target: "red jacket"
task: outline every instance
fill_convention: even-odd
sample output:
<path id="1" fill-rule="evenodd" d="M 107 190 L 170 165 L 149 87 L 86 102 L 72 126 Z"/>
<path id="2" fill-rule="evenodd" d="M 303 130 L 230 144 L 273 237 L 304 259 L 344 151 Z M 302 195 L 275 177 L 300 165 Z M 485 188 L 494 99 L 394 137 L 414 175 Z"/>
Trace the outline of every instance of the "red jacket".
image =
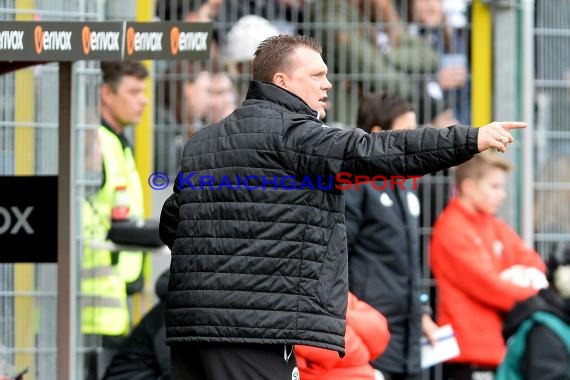
<path id="1" fill-rule="evenodd" d="M 524 243 L 518 235 L 505 223 L 493 215 L 486 213 L 470 211 L 455 198 L 450 201 L 435 224 L 432 238 L 430 256 L 432 271 L 435 277 L 439 292 L 437 321 L 438 325 L 451 324 L 455 332 L 461 352 L 460 356 L 450 361 L 490 366 L 497 366 L 503 359 L 505 352 L 505 345 L 501 332 L 503 315 L 513 307 L 515 302 L 525 299 L 537 293 L 537 290 L 517 286 L 499 277 L 500 272 L 516 264 L 534 267 L 544 272 L 545 266 L 539 255 Z"/>
<path id="2" fill-rule="evenodd" d="M 346 320 L 345 345 L 345 357 L 340 359 L 338 352 L 310 346 L 295 346 L 295 353 L 302 380 L 344 380 L 348 379 L 355 380 L 374 380 L 374 368 L 368 363 L 383 352 L 387 346 L 390 336 L 386 319 L 383 315 L 367 304 L 357 299 L 353 294 L 349 292 Z"/>

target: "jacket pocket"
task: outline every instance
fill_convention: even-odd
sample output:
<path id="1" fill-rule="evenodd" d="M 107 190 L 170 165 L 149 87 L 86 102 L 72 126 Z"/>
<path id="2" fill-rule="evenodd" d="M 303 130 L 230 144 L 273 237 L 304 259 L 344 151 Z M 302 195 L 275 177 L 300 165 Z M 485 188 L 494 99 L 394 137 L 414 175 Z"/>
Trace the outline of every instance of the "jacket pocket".
<path id="1" fill-rule="evenodd" d="M 344 224 L 338 224 L 333 228 L 323 260 L 321 267 L 317 284 L 317 299 L 321 306 L 328 312 L 336 316 L 344 316 L 346 311 L 348 288 L 348 282 L 346 240 L 346 230 Z"/>

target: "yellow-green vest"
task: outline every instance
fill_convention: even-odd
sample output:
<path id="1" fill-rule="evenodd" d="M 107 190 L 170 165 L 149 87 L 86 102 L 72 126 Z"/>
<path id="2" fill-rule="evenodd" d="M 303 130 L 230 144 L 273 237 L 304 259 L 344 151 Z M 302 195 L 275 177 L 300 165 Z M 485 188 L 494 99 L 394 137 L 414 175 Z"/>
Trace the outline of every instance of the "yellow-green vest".
<path id="1" fill-rule="evenodd" d="M 111 251 L 95 250 L 86 245 L 84 250 L 82 277 L 82 330 L 83 334 L 123 335 L 129 332 L 129 313 L 127 303 L 126 284 L 134 281 L 141 275 L 143 267 L 143 252 L 120 252 L 117 263 L 113 265 Z M 98 132 L 105 174 L 105 183 L 90 202 L 85 202 L 83 209 L 84 235 L 103 242 L 110 227 L 110 218 L 113 205 L 115 188 L 119 186 L 126 186 L 130 201 L 130 218 L 143 218 L 143 203 L 142 190 L 132 151 L 129 147 L 124 149 L 117 135 L 101 125 Z"/>
<path id="2" fill-rule="evenodd" d="M 83 334 L 111 335 L 115 336 L 128 334 L 129 328 L 129 312 L 127 303 L 126 284 L 111 261 L 111 254 L 107 251 L 93 249 L 90 245 L 92 241 L 104 242 L 110 223 L 109 215 L 101 213 L 93 202 L 84 201 L 82 209 L 83 236 L 85 244 L 83 249 L 81 283 L 81 330 Z"/>
<path id="3" fill-rule="evenodd" d="M 144 215 L 144 208 L 142 190 L 132 151 L 130 147 L 123 148 L 121 142 L 116 134 L 104 126 L 100 126 L 98 131 L 105 174 L 105 182 L 103 186 L 96 195 L 95 200 L 97 206 L 104 214 L 111 215 L 111 211 L 113 204 L 115 190 L 117 186 L 126 186 L 130 201 L 130 217 L 134 219 L 143 219 Z M 117 268 L 126 283 L 134 282 L 141 274 L 143 267 L 143 252 L 120 252 Z"/>

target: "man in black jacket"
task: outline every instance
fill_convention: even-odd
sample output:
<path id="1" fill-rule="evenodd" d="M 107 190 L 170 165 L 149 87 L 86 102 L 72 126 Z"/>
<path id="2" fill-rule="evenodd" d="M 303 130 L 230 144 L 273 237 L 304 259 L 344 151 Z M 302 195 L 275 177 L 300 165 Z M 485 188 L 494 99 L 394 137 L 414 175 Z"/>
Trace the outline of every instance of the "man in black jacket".
<path id="1" fill-rule="evenodd" d="M 319 43 L 311 37 L 283 35 L 264 40 L 256 51 L 252 65 L 252 79 L 245 102 L 228 117 L 194 135 L 186 144 L 174 193 L 163 205 L 160 230 L 162 240 L 172 249 L 171 273 L 166 314 L 167 341 L 171 347 L 173 379 L 295 379 L 299 377 L 292 351 L 292 344 L 304 344 L 344 352 L 345 316 L 348 290 L 346 232 L 344 224 L 344 196 L 337 187 L 322 184 L 343 171 L 352 175 L 405 175 L 430 173 L 468 160 L 477 152 L 493 147 L 503 151 L 513 139 L 508 129 L 525 127 L 525 123 L 493 123 L 478 130 L 463 126 L 402 132 L 390 131 L 369 135 L 358 129 L 350 131 L 327 127 L 320 121 L 326 114 L 327 91 L 331 88 Z"/>
<path id="2" fill-rule="evenodd" d="M 386 380 L 409 380 L 421 378 L 421 364 L 420 339 L 423 333 L 433 340 L 432 334 L 437 327 L 429 315 L 423 311 L 420 299 L 420 276 L 419 225 L 420 204 L 414 178 L 397 185 L 384 180 L 359 185 L 359 189 L 353 189 L 345 192 L 349 266 L 349 289 L 358 297 L 385 315 L 388 320 L 391 338 L 386 351 L 372 362 L 373 366 L 382 372 Z M 391 130 L 415 130 L 417 126 L 415 110 L 410 103 L 394 95 L 372 92 L 361 99 L 357 115 L 357 127 L 369 133 Z"/>

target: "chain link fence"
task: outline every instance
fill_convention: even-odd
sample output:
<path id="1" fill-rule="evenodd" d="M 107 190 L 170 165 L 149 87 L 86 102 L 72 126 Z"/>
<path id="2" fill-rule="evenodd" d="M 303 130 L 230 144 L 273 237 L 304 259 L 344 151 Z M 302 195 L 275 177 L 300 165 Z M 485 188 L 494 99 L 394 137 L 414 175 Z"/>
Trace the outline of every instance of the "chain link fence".
<path id="1" fill-rule="evenodd" d="M 57 264 L 39 264 L 0 264 L 0 374 L 15 374 L 28 366 L 29 371 L 25 376 L 26 380 L 56 380 L 57 340 Z M 43 64 L 23 69 L 0 76 L 0 176 L 43 175 L 58 175 L 58 64 Z M 101 1 L 40 0 L 4 1 L 0 2 L 0 20 L 76 21 L 81 20 L 96 21 L 104 18 Z M 74 114 L 78 136 L 79 152 L 85 151 L 85 132 L 96 128 L 98 124 L 98 87 L 99 71 L 97 62 L 79 62 L 74 65 L 73 79 L 76 83 L 77 107 Z M 78 153 L 78 167 L 76 188 L 79 200 L 92 182 L 85 168 L 82 153 Z M 2 197 L 9 197 L 10 189 L 1 189 Z M 81 248 L 81 234 L 78 228 L 77 246 Z M 82 349 L 79 341 L 77 345 L 80 356 Z M 42 194 L 38 188 L 38 198 Z"/>
<path id="2" fill-rule="evenodd" d="M 470 30 L 468 1 L 441 1 L 444 18 L 432 24 L 420 14 L 413 1 L 399 0 L 388 2 L 331 0 L 264 1 L 158 0 L 155 17 L 164 20 L 213 21 L 215 33 L 212 59 L 205 62 L 170 63 L 159 61 L 154 65 L 155 122 L 155 169 L 175 176 L 183 143 L 192 133 L 221 117 L 243 100 L 249 79 L 249 57 L 259 38 L 279 33 L 299 33 L 312 35 L 321 41 L 333 86 L 329 99 L 331 108 L 325 123 L 344 128 L 354 128 L 356 110 L 360 96 L 371 91 L 395 92 L 413 102 L 423 127 L 436 127 L 452 121 L 470 124 Z M 570 194 L 570 140 L 568 96 L 570 76 L 569 26 L 570 0 L 537 0 L 535 6 L 535 90 L 536 118 L 533 132 L 535 152 L 535 242 L 539 251 L 548 254 L 558 243 L 570 241 L 570 216 L 565 208 Z M 56 288 L 57 268 L 55 264 L 0 264 L 0 372 L 11 373 L 29 365 L 30 372 L 26 379 L 56 379 Z M 0 76 L 0 175 L 57 175 L 57 65 L 47 63 Z M 135 2 L 63 0 L 24 1 L 0 0 L 0 20 L 96 20 L 115 19 L 125 10 L 132 19 Z M 81 62 L 74 65 L 76 95 L 75 126 L 78 132 L 77 210 L 84 196 L 98 184 L 97 172 L 91 172 L 85 158 L 90 136 L 99 124 L 98 62 Z M 432 224 L 450 196 L 451 184 L 447 171 L 424 177 L 420 197 L 422 204 L 421 231 L 424 263 Z M 428 267 L 423 268 L 423 284 L 428 289 L 433 287 Z M 237 22 L 248 14 L 256 17 Z M 79 343 L 78 359 L 84 349 Z M 79 228 L 77 242 L 82 246 Z"/>
<path id="3" fill-rule="evenodd" d="M 534 219 L 535 234 L 534 238 L 537 249 L 548 258 L 557 249 L 570 242 L 570 213 L 566 206 L 570 200 L 570 132 L 570 26 L 567 21 L 570 16 L 570 0 L 538 0 L 535 4 L 535 103 L 535 128 L 533 135 L 535 154 L 535 192 Z"/>

